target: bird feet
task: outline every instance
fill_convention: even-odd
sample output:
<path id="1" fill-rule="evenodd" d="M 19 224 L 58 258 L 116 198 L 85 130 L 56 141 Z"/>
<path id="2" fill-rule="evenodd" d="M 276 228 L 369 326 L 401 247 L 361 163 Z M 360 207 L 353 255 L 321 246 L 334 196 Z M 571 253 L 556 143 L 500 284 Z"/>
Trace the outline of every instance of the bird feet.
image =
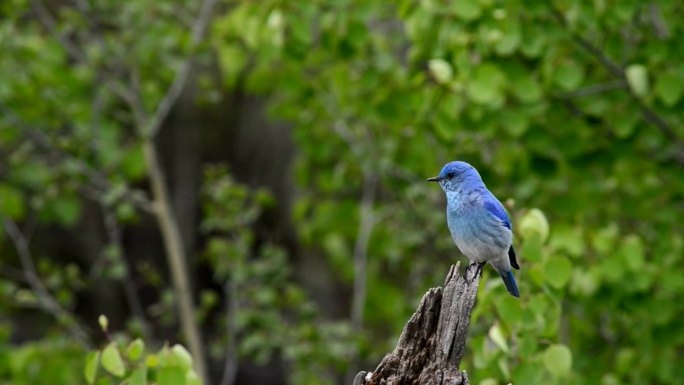
<path id="1" fill-rule="evenodd" d="M 472 262 L 474 263 L 469 264 L 466 270 L 464 280 L 469 284 L 473 282 L 474 280 L 478 275 L 479 273 L 480 278 L 482 277 L 483 273 L 483 269 L 486 264 L 486 262 L 479 263 L 475 262 Z M 473 279 L 469 281 L 468 277 L 470 270 L 474 265 L 476 269 L 474 276 L 473 274 Z"/>

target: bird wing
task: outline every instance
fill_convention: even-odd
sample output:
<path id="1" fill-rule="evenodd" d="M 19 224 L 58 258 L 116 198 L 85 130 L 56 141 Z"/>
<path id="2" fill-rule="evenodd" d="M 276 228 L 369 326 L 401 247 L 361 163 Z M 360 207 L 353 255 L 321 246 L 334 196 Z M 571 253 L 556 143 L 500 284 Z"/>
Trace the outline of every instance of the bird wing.
<path id="1" fill-rule="evenodd" d="M 486 210 L 491 214 L 501 220 L 504 226 L 510 230 L 512 230 L 511 222 L 502 204 L 493 196 L 494 195 L 489 194 L 483 199 L 483 204 Z M 512 244 L 509 249 L 508 254 L 511 266 L 516 269 L 519 269 L 516 256 L 515 251 Z"/>
<path id="2" fill-rule="evenodd" d="M 489 195 L 484 198 L 483 203 L 488 212 L 496 217 L 501 220 L 506 228 L 512 231 L 511 223 L 509 218 L 503 206 L 493 195 Z"/>

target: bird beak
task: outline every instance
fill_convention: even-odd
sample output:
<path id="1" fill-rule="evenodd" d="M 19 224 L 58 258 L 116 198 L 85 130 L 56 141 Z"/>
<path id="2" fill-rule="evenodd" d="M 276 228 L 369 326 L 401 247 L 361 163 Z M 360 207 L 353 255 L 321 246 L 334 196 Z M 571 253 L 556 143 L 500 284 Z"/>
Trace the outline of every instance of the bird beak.
<path id="1" fill-rule="evenodd" d="M 425 180 L 432 182 L 438 182 L 442 179 L 439 177 L 430 177 L 432 178 L 428 178 Z"/>

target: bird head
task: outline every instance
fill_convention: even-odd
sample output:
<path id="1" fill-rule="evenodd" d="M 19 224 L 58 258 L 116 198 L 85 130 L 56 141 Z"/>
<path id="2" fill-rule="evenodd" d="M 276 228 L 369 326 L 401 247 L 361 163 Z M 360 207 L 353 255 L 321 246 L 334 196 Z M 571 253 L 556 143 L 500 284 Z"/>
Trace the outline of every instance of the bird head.
<path id="1" fill-rule="evenodd" d="M 456 191 L 462 188 L 464 184 L 470 184 L 472 183 L 481 184 L 482 181 L 480 176 L 476 169 L 466 162 L 460 161 L 455 161 L 448 163 L 443 167 L 438 176 L 426 179 L 429 181 L 439 183 L 442 188 L 445 192 Z"/>

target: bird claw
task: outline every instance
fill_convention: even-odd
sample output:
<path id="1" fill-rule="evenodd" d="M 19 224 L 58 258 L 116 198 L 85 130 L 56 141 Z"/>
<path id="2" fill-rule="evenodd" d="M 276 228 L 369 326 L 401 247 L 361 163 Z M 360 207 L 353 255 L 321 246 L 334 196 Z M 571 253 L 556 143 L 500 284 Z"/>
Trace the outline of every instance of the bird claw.
<path id="1" fill-rule="evenodd" d="M 475 279 L 478 275 L 479 273 L 480 279 L 481 277 L 482 279 L 484 266 L 486 265 L 486 262 L 479 263 L 475 262 L 469 264 L 466 270 L 464 278 L 466 283 L 469 284 L 473 283 Z M 474 273 L 473 277 L 469 282 L 468 277 L 470 270 L 472 266 L 476 266 L 475 275 Z"/>

